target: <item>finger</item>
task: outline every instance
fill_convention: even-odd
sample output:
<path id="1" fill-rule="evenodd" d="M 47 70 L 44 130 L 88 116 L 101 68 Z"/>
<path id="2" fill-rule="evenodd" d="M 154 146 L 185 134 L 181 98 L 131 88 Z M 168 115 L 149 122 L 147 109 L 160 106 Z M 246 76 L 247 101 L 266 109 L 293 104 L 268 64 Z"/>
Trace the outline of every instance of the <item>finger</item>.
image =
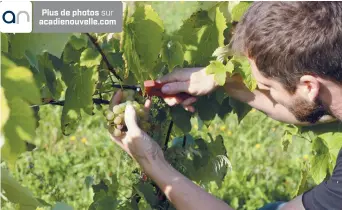
<path id="1" fill-rule="evenodd" d="M 109 110 L 112 110 L 114 106 L 120 103 L 122 96 L 122 92 L 123 91 L 119 90 L 115 93 L 114 93 L 110 101 L 109 108 Z"/>
<path id="2" fill-rule="evenodd" d="M 185 110 L 193 113 L 195 112 L 195 108 L 193 106 L 189 105 L 190 106 L 183 106 Z"/>
<path id="3" fill-rule="evenodd" d="M 165 100 L 164 101 L 170 106 L 174 106 L 181 103 L 182 101 L 179 99 L 175 97 L 167 97 L 163 99 Z"/>
<path id="4" fill-rule="evenodd" d="M 145 112 L 149 113 L 152 103 L 153 102 L 149 99 L 148 98 L 145 102 L 144 106 Z"/>
<path id="5" fill-rule="evenodd" d="M 191 97 L 187 99 L 182 102 L 183 107 L 184 106 L 188 106 L 191 105 L 191 104 L 196 102 L 197 100 L 197 98 L 193 97 Z"/>
<path id="6" fill-rule="evenodd" d="M 166 83 L 178 81 L 185 81 L 189 80 L 190 76 L 193 72 L 197 71 L 201 68 L 185 68 L 181 69 L 175 69 L 170 73 L 158 79 L 157 82 L 164 83 Z"/>
<path id="7" fill-rule="evenodd" d="M 126 106 L 125 113 L 125 121 L 128 131 L 136 132 L 141 130 L 140 129 L 138 126 L 137 121 L 137 116 L 135 111 L 132 105 L 131 104 L 127 104 Z"/>
<path id="8" fill-rule="evenodd" d="M 189 81 L 185 81 L 187 82 L 176 82 L 168 83 L 164 85 L 163 85 L 162 89 L 161 89 L 164 94 L 176 94 L 181 92 L 185 92 L 189 93 Z"/>

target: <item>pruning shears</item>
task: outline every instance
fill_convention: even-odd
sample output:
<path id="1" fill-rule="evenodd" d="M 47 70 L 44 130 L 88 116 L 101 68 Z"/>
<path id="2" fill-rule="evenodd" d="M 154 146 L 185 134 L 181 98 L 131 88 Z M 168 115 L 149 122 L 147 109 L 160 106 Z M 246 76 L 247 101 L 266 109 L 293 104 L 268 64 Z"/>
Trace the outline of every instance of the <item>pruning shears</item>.
<path id="1" fill-rule="evenodd" d="M 153 80 L 145 80 L 144 83 L 145 95 L 149 97 L 154 96 L 160 97 L 164 99 L 169 98 L 175 98 L 183 101 L 191 97 L 191 95 L 187 93 L 183 92 L 176 94 L 170 94 L 170 95 L 162 93 L 161 89 L 165 83 L 159 83 Z M 127 89 L 134 90 L 134 91 L 139 93 L 142 94 L 142 89 L 140 85 L 124 85 L 114 84 L 113 87 Z"/>

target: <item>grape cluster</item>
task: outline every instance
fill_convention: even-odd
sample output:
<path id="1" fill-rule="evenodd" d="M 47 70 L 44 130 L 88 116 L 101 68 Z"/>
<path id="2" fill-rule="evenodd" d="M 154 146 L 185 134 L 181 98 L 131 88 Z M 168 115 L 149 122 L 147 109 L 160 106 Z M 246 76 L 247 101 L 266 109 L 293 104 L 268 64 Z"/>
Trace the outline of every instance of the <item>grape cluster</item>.
<path id="1" fill-rule="evenodd" d="M 147 131 L 151 128 L 149 121 L 148 123 L 148 120 L 149 116 L 147 111 L 146 113 L 144 106 L 136 101 L 134 101 L 133 94 L 130 94 L 130 92 L 126 91 L 124 92 L 123 93 L 123 99 L 127 100 L 125 102 L 114 106 L 112 110 L 109 110 L 106 114 L 107 123 L 109 130 L 109 131 L 114 137 L 118 137 L 122 135 L 123 133 L 127 131 L 127 128 L 124 120 L 126 105 L 131 104 L 134 108 L 137 114 L 138 125 L 142 130 Z"/>

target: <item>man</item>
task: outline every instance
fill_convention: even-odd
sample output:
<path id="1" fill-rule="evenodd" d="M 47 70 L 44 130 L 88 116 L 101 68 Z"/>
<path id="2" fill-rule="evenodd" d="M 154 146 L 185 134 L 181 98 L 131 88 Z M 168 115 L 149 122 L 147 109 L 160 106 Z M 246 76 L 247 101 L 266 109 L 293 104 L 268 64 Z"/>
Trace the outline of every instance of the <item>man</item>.
<path id="1" fill-rule="evenodd" d="M 258 88 L 251 93 L 240 80 L 227 77 L 225 87 L 229 95 L 258 109 L 275 119 L 290 123 L 308 124 L 317 122 L 320 117 L 328 113 L 342 121 L 342 2 L 255 2 L 248 10 L 236 28 L 232 44 L 234 50 L 243 54 L 249 58 L 253 74 L 258 84 Z M 160 188 L 177 209 L 191 210 L 210 209 L 231 209 L 227 204 L 204 191 L 178 172 L 167 163 L 159 146 L 145 133 L 137 125 L 133 106 L 127 106 L 125 118 L 128 129 L 127 134 L 120 138 L 112 138 L 117 143 L 137 161 L 148 175 Z M 342 153 L 340 151 L 332 177 L 308 192 L 301 195 L 281 206 L 280 210 L 300 210 L 304 209 L 315 210 L 337 210 L 342 209 Z M 217 87 L 213 75 L 207 75 L 204 69 L 198 68 L 177 70 L 159 80 L 167 84 L 162 89 L 164 93 L 169 94 L 184 92 L 197 96 L 210 93 Z M 181 104 L 189 111 L 194 111 L 192 104 L 196 101 L 195 97 L 182 101 L 171 99 L 166 102 L 170 105 Z M 119 102 L 122 94 L 118 92 L 112 99 L 112 106 Z M 146 108 L 150 106 L 150 101 L 146 101 Z"/>

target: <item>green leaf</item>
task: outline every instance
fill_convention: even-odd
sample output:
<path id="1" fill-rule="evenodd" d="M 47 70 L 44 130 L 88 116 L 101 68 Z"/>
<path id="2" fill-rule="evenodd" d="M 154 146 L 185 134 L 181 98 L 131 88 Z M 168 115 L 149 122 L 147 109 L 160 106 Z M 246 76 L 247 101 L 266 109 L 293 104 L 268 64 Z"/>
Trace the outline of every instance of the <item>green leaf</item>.
<path id="1" fill-rule="evenodd" d="M 156 205 L 157 203 L 157 198 L 154 192 L 154 189 L 152 185 L 148 183 L 138 183 L 138 184 L 134 186 L 134 187 L 140 196 L 144 198 L 147 202 L 149 204 L 152 206 Z"/>
<path id="2" fill-rule="evenodd" d="M 100 65 L 102 59 L 101 54 L 96 50 L 91 48 L 87 48 L 89 49 L 85 49 L 81 54 L 80 59 L 80 66 L 85 66 L 91 68 L 91 67 Z"/>
<path id="3" fill-rule="evenodd" d="M 206 183 L 214 181 L 218 184 L 220 184 L 231 167 L 231 164 L 227 156 L 227 152 L 225 148 L 224 143 L 222 136 L 217 136 L 215 140 L 210 137 L 210 140 L 206 139 L 199 139 L 195 140 L 196 148 L 200 154 L 195 154 L 193 161 L 194 171 L 189 171 L 189 175 L 191 179 L 200 183 Z"/>
<path id="4" fill-rule="evenodd" d="M 170 34 L 176 31 L 182 26 L 183 22 L 187 19 L 195 12 L 199 10 L 199 2 L 186 2 L 158 1 L 154 1 L 150 3 L 155 11 L 156 11 L 163 22 L 167 33 Z"/>
<path id="5" fill-rule="evenodd" d="M 7 34 L 1 33 L 1 52 L 6 52 L 7 54 L 9 45 L 8 41 L 8 37 Z"/>
<path id="6" fill-rule="evenodd" d="M 38 57 L 38 67 L 40 75 L 41 82 L 48 87 L 48 89 L 54 99 L 57 100 L 59 99 L 61 95 L 62 87 L 60 87 L 60 82 L 58 77 L 57 76 L 56 71 L 53 65 L 49 55 L 48 53 L 44 53 L 43 55 L 39 56 Z"/>
<path id="7" fill-rule="evenodd" d="M 35 126 L 36 124 L 32 109 L 29 107 L 29 103 L 36 104 L 40 104 L 40 96 L 38 88 L 37 88 L 31 71 L 23 67 L 18 67 L 3 55 L 1 65 L 2 69 L 1 73 L 2 79 L 2 86 L 4 89 L 5 96 L 7 100 L 9 111 L 10 109 L 9 117 L 3 128 L 5 139 L 5 143 L 2 148 L 2 157 L 11 164 L 13 165 L 19 154 L 25 151 L 25 145 L 24 141 L 31 141 L 35 133 Z"/>
<path id="8" fill-rule="evenodd" d="M 234 70 L 234 66 L 232 62 L 228 62 L 227 65 L 225 65 L 218 61 L 210 61 L 210 63 L 206 68 L 206 73 L 209 74 L 214 74 L 215 76 L 215 80 L 218 84 L 218 85 L 222 86 L 225 85 L 227 72 L 231 74 Z"/>
<path id="9" fill-rule="evenodd" d="M 184 134 L 190 132 L 191 128 L 191 123 L 190 121 L 191 117 L 191 113 L 186 111 L 183 107 L 178 105 L 178 106 L 173 107 L 172 106 L 170 111 L 172 119 L 177 127 L 182 130 Z"/>
<path id="10" fill-rule="evenodd" d="M 158 74 L 151 71 L 158 62 L 157 60 L 162 44 L 163 25 L 160 19 L 150 6 L 146 5 L 147 6 L 138 6 L 135 12 L 132 17 L 128 18 L 127 15 L 127 11 L 126 9 L 125 17 L 126 23 L 123 28 L 123 36 L 121 44 L 121 51 L 123 51 L 123 56 L 125 61 L 126 77 L 128 76 L 128 71 L 132 72 L 139 84 L 143 86 L 143 81 L 144 81 L 150 78 L 155 79 L 153 75 L 157 75 Z"/>
<path id="11" fill-rule="evenodd" d="M 61 202 L 57 202 L 52 208 L 52 210 L 73 210 L 73 207 L 72 207 L 65 203 Z"/>
<path id="12" fill-rule="evenodd" d="M 170 72 L 177 66 L 182 66 L 184 59 L 184 52 L 182 48 L 182 46 L 179 41 L 170 40 L 166 40 L 163 45 L 161 53 L 162 59 L 162 61 L 167 63 L 168 64 L 169 72 Z"/>
<path id="13" fill-rule="evenodd" d="M 237 21 L 238 22 L 247 10 L 251 5 L 251 2 L 241 2 L 232 8 L 231 17 L 233 21 Z"/>
<path id="14" fill-rule="evenodd" d="M 83 52 L 82 50 L 78 50 L 74 49 L 72 45 L 69 43 L 67 43 L 64 49 L 63 54 L 63 61 L 66 63 L 79 63 L 80 61 L 80 57 L 82 52 Z"/>
<path id="15" fill-rule="evenodd" d="M 87 43 L 88 39 L 84 39 L 83 37 L 77 37 L 73 35 L 70 38 L 69 42 L 73 47 L 74 49 L 79 50 L 83 48 L 87 47 Z"/>
<path id="16" fill-rule="evenodd" d="M 132 19 L 134 20 L 130 24 L 133 31 L 133 37 L 135 49 L 139 57 L 142 66 L 146 70 L 150 70 L 153 68 L 154 64 L 158 57 L 162 44 L 162 34 L 164 30 L 162 22 L 155 11 L 154 12 L 151 6 L 146 6 L 142 7 L 138 7 Z"/>
<path id="17" fill-rule="evenodd" d="M 314 153 L 313 157 L 312 157 L 310 162 L 311 164 L 311 175 L 316 184 L 318 184 L 322 182 L 325 178 L 327 174 L 329 168 L 330 156 L 329 149 L 325 142 L 320 138 L 316 138 L 313 143 L 312 145 L 312 149 Z"/>
<path id="18" fill-rule="evenodd" d="M 224 45 L 224 38 L 223 33 L 226 26 L 225 19 L 222 13 L 220 12 L 218 6 L 216 9 L 216 16 L 215 21 L 212 21 L 208 15 L 208 11 L 200 11 L 193 15 L 187 20 L 185 22 L 177 34 L 183 37 L 183 42 L 185 51 L 184 56 L 184 60 L 187 61 L 189 66 L 204 66 L 208 65 L 210 60 L 212 60 L 212 55 L 216 48 Z"/>
<path id="19" fill-rule="evenodd" d="M 91 68 L 87 68 L 81 67 L 76 64 L 73 65 L 65 66 L 62 71 L 62 77 L 65 82 L 67 86 L 65 97 L 65 102 L 62 113 L 61 121 L 61 125 L 63 133 L 67 135 L 74 131 L 78 123 L 81 118 L 81 110 L 88 114 L 92 114 L 93 105 L 92 96 L 95 90 L 95 83 L 98 77 L 96 67 Z"/>
<path id="20" fill-rule="evenodd" d="M 211 94 L 209 95 L 200 97 L 197 102 L 196 101 L 195 107 L 198 113 L 201 120 L 205 121 L 209 121 L 213 119 L 219 111 L 220 106 L 216 99 L 216 98 L 215 94 Z"/>
<path id="21" fill-rule="evenodd" d="M 108 210 L 117 209 L 118 203 L 117 199 L 116 199 L 111 196 L 106 196 L 102 197 L 95 202 L 90 205 L 89 210 Z"/>
<path id="22" fill-rule="evenodd" d="M 8 99 L 10 99 L 13 97 L 19 97 L 33 104 L 40 104 L 40 97 L 38 88 L 37 88 L 31 71 L 24 67 L 17 67 L 9 60 L 4 56 L 2 56 L 1 59 L 2 64 L 1 65 L 2 69 L 1 73 L 2 81 L 2 85 L 5 90 L 5 94 Z"/>
<path id="23" fill-rule="evenodd" d="M 23 187 L 20 183 L 13 178 L 6 169 L 2 168 L 1 169 L 1 188 L 4 193 L 0 193 L 4 196 L 11 202 L 20 205 L 20 209 L 34 210 L 39 206 L 41 205 L 34 197 L 31 191 L 27 190 L 29 189 Z"/>
<path id="24" fill-rule="evenodd" d="M 240 73 L 243 78 L 244 82 L 245 85 L 252 91 L 257 88 L 257 83 L 252 74 L 250 64 L 247 58 L 243 57 L 235 57 L 232 59 L 231 60 L 234 65 L 235 69 L 234 73 L 235 72 Z"/>
<path id="25" fill-rule="evenodd" d="M 55 56 L 60 57 L 65 46 L 71 34 L 65 33 L 53 34 L 55 33 L 28 33 L 26 34 L 17 34 L 13 35 L 11 41 L 10 39 L 11 45 L 11 52 L 13 56 L 19 58 L 24 57 L 26 51 L 31 51 L 32 54 L 37 55 L 41 54 L 46 51 Z"/>
<path id="26" fill-rule="evenodd" d="M 221 119 L 225 119 L 225 118 L 227 115 L 228 114 L 232 111 L 232 107 L 230 105 L 230 98 L 228 97 L 224 99 L 220 106 L 219 112 L 218 115 Z"/>
<path id="27" fill-rule="evenodd" d="M 11 164 L 15 164 L 14 163 L 19 155 L 20 154 L 25 151 L 25 141 L 30 142 L 33 138 L 35 134 L 36 123 L 33 112 L 28 103 L 17 97 L 15 97 L 7 101 L 10 109 L 10 113 L 9 118 L 5 125 L 3 129 L 5 136 L 5 143 L 1 150 L 3 159 L 7 161 Z"/>
<path id="28" fill-rule="evenodd" d="M 330 171 L 331 173 L 336 163 L 336 160 L 339 152 L 342 148 L 342 140 L 341 142 L 342 137 L 342 133 L 338 132 L 328 132 L 330 133 L 325 133 L 318 136 L 319 138 L 323 139 L 327 146 L 329 150 L 331 162 L 330 163 Z"/>
<path id="29" fill-rule="evenodd" d="M 237 115 L 239 123 L 246 115 L 247 115 L 252 108 L 252 107 L 245 103 L 239 101 L 235 99 L 230 97 L 229 99 L 229 103 L 233 110 Z"/>
<path id="30" fill-rule="evenodd" d="M 4 90 L 1 86 L 0 94 L 1 106 L 1 118 L 0 129 L 2 132 L 2 129 L 9 117 L 10 111 L 8 105 L 7 100 L 4 94 Z"/>
<path id="31" fill-rule="evenodd" d="M 309 167 L 308 162 L 304 162 L 301 171 L 301 178 L 296 190 L 292 197 L 295 197 L 302 194 L 306 191 L 308 190 L 308 185 L 309 171 Z"/>

